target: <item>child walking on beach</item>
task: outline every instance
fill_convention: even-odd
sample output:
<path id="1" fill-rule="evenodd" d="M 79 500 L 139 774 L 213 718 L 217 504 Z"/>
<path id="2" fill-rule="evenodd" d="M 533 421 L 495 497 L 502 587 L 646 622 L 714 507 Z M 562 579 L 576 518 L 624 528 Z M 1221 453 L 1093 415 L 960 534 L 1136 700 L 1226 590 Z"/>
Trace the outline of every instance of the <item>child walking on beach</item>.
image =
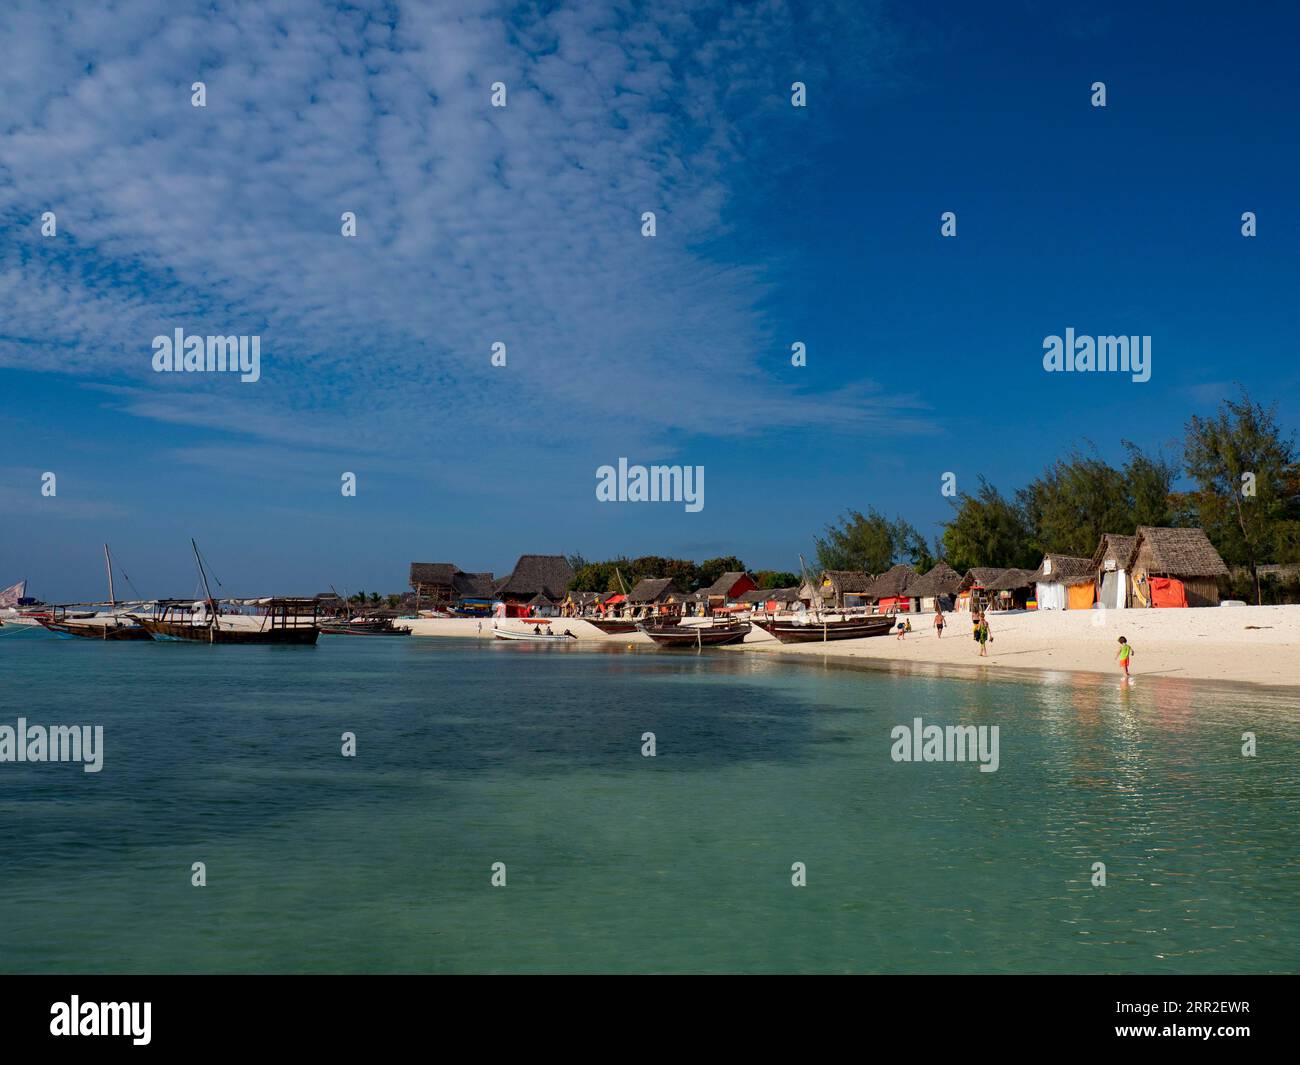
<path id="1" fill-rule="evenodd" d="M 1134 655 L 1133 649 L 1124 636 L 1118 638 L 1119 647 L 1116 653 L 1116 659 L 1121 664 L 1126 681 L 1130 678 L 1129 668 L 1131 659 Z"/>

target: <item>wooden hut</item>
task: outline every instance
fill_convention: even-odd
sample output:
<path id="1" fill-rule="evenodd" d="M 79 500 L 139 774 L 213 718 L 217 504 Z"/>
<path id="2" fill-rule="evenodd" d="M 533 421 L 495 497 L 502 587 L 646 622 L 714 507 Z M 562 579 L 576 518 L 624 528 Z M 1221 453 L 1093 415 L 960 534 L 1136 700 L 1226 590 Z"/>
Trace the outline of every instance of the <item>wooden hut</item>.
<path id="1" fill-rule="evenodd" d="M 1228 574 L 1228 568 L 1202 529 L 1196 528 L 1138 527 L 1131 553 L 1125 568 L 1131 576 L 1132 586 L 1131 605 L 1137 607 L 1217 606 L 1220 601 L 1218 579 Z"/>
<path id="2" fill-rule="evenodd" d="M 958 573 L 944 561 L 940 561 L 926 573 L 918 577 L 907 588 L 908 595 L 916 601 L 917 609 L 927 612 L 934 612 L 939 606 L 948 611 L 953 609 L 956 598 L 962 586 L 962 575 Z"/>
<path id="3" fill-rule="evenodd" d="M 911 610 L 912 604 L 909 588 L 919 577 L 914 568 L 905 564 L 897 564 L 871 582 L 863 593 L 863 597 L 868 601 L 874 603 L 879 612 L 900 611 L 906 612 Z"/>
<path id="4" fill-rule="evenodd" d="M 554 603 L 564 599 L 568 586 L 576 576 L 563 555 L 521 555 L 510 575 L 498 582 L 493 589 L 496 598 L 505 604 L 505 616 L 517 616 L 525 611 L 530 601 L 539 594 Z"/>
<path id="5" fill-rule="evenodd" d="M 1121 609 L 1131 605 L 1131 574 L 1127 568 L 1137 536 L 1107 533 L 1102 535 L 1091 562 L 1091 566 L 1099 604 L 1104 608 Z"/>
<path id="6" fill-rule="evenodd" d="M 670 603 L 679 605 L 683 594 L 670 578 L 643 578 L 633 587 L 628 596 L 628 601 L 634 616 L 681 612 L 668 609 Z"/>
<path id="7" fill-rule="evenodd" d="M 735 604 L 745 593 L 757 589 L 757 583 L 751 575 L 745 572 L 726 572 L 704 591 L 710 610 L 716 610 Z"/>
<path id="8" fill-rule="evenodd" d="M 812 595 L 799 597 L 812 608 L 837 609 L 866 605 L 867 601 L 865 594 L 873 579 L 871 575 L 865 571 L 851 571 L 827 570 L 821 574 Z"/>
<path id="9" fill-rule="evenodd" d="M 1091 609 L 1094 599 L 1094 572 L 1091 559 L 1048 552 L 1030 579 L 1034 585 L 1037 610 Z"/>

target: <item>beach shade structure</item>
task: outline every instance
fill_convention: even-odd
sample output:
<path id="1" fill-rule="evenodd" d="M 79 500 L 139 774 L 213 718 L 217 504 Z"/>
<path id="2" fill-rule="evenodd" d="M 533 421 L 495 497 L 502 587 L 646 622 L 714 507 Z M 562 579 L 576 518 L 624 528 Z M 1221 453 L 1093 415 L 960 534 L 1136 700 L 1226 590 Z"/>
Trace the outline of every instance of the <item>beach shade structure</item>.
<path id="1" fill-rule="evenodd" d="M 1220 603 L 1219 578 L 1228 576 L 1228 568 L 1203 531 L 1196 528 L 1139 527 L 1125 569 L 1132 574 L 1132 605 L 1138 607 L 1216 606 Z"/>
<path id="2" fill-rule="evenodd" d="M 875 604 L 880 612 L 899 611 L 911 611 L 912 596 L 909 590 L 911 585 L 918 580 L 919 576 L 911 565 L 897 564 L 871 582 L 864 593 L 864 597 Z"/>
<path id="3" fill-rule="evenodd" d="M 1090 609 L 1094 598 L 1092 588 L 1095 577 L 1091 559 L 1054 553 L 1047 553 L 1032 577 L 1038 610 Z"/>
<path id="4" fill-rule="evenodd" d="M 1123 609 L 1131 604 L 1131 575 L 1127 568 L 1129 558 L 1136 542 L 1136 536 L 1111 533 L 1105 533 L 1101 537 L 1091 562 L 1097 594 L 1097 601 L 1105 609 Z"/>
<path id="5" fill-rule="evenodd" d="M 918 577 L 907 589 L 909 596 L 919 601 L 919 609 L 923 611 L 934 611 L 938 606 L 950 610 L 962 587 L 963 577 L 944 561 L 940 561 L 924 574 Z"/>

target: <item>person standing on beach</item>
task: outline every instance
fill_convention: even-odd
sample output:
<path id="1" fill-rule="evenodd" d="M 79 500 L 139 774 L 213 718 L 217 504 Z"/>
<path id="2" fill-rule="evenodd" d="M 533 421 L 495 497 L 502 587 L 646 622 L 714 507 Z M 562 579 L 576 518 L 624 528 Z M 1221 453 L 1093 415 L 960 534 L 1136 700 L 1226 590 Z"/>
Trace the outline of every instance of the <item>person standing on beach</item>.
<path id="1" fill-rule="evenodd" d="M 934 626 L 936 630 L 937 637 L 941 639 L 943 630 L 946 622 L 941 608 L 936 607 L 936 612 L 934 622 Z"/>
<path id="2" fill-rule="evenodd" d="M 978 643 L 980 648 L 979 657 L 987 657 L 987 645 L 993 639 L 989 628 L 986 615 L 981 614 L 979 622 L 976 629 L 975 638 Z"/>
<path id="3" fill-rule="evenodd" d="M 1130 680 L 1130 662 L 1134 654 L 1133 648 L 1128 642 L 1126 638 L 1122 636 L 1118 639 L 1119 647 L 1116 653 L 1116 658 L 1122 667 L 1125 680 Z"/>

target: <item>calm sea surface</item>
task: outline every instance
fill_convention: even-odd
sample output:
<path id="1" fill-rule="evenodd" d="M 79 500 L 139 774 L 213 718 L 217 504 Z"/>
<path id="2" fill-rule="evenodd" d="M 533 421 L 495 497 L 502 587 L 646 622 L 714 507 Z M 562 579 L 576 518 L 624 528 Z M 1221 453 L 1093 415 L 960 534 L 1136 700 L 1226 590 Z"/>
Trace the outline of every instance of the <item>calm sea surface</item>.
<path id="1" fill-rule="evenodd" d="M 1300 696 L 1150 677 L 1124 692 L 1113 677 L 989 681 L 774 661 L 760 656 L 515 646 L 476 641 L 323 637 L 316 648 L 217 647 L 146 643 L 112 644 L 23 636 L 0 639 L 0 723 L 103 724 L 104 770 L 88 775 L 76 764 L 0 764 L 0 972 L 1292 972 L 1300 968 Z M 969 764 L 893 763 L 890 730 L 920 715 L 926 723 L 999 725 L 1001 766 L 992 774 Z M 340 756 L 342 732 L 356 732 L 358 757 Z M 1241 757 L 1242 732 L 1257 734 L 1258 757 Z M 206 862 L 207 887 L 190 886 L 193 862 Z M 506 863 L 507 886 L 490 886 L 492 863 Z M 1091 865 L 1106 863 L 1108 886 L 1091 886 Z M 656 733 L 657 757 L 642 757 L 642 733 Z M 807 865 L 807 887 L 792 887 L 792 863 Z"/>

